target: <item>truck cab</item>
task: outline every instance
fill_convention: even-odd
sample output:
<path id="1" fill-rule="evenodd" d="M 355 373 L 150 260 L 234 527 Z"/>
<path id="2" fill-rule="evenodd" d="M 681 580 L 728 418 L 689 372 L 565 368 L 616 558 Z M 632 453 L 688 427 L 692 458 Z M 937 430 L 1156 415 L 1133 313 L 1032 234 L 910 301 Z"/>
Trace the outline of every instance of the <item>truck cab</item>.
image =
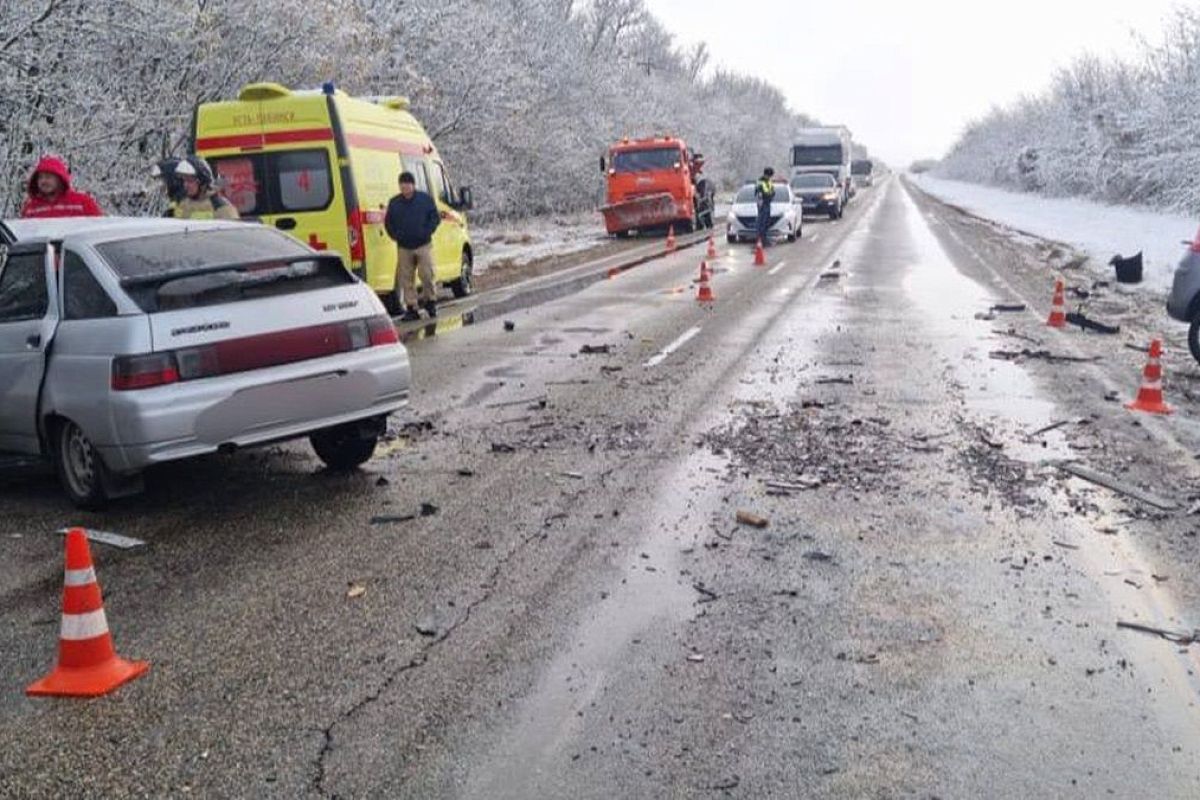
<path id="1" fill-rule="evenodd" d="M 601 157 L 601 168 L 606 176 L 606 204 L 602 209 L 608 233 L 623 236 L 646 229 L 673 226 L 689 232 L 700 227 L 712 227 L 713 190 L 708 180 L 701 177 L 703 157 L 689 149 L 684 140 L 669 135 L 635 140 L 626 138 L 610 147 L 607 157 Z"/>

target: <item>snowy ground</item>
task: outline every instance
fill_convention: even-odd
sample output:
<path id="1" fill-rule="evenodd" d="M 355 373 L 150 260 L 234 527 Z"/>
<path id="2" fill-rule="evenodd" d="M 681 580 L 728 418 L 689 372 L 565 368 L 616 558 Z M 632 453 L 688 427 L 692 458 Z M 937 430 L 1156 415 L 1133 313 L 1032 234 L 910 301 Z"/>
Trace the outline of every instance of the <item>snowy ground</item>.
<path id="1" fill-rule="evenodd" d="M 1197 230 L 1197 220 L 1193 217 L 1101 204 L 1085 200 L 1049 198 L 923 175 L 908 176 L 918 186 L 936 197 L 979 216 L 1038 237 L 1068 244 L 1090 256 L 1086 266 L 1109 279 L 1115 274 L 1107 262 L 1115 254 L 1130 255 L 1143 250 L 1145 277 L 1141 289 L 1158 294 L 1166 294 L 1170 289 L 1173 272 L 1184 252 L 1183 240 L 1192 240 Z"/>
<path id="2" fill-rule="evenodd" d="M 550 256 L 560 256 L 604 245 L 609 240 L 599 212 L 583 213 L 500 222 L 495 224 L 472 226 L 472 237 L 477 247 L 476 272 L 481 273 L 493 266 L 520 266 Z"/>

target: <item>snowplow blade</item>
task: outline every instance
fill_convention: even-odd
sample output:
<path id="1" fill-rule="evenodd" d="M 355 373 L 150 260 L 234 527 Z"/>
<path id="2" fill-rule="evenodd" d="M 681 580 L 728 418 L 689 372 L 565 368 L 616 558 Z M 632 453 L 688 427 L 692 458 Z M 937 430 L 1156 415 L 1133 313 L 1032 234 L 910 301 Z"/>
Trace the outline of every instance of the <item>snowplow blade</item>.
<path id="1" fill-rule="evenodd" d="M 604 217 L 607 231 L 614 233 L 660 225 L 664 226 L 675 221 L 677 216 L 675 200 L 668 192 L 659 194 L 648 195 L 605 206 L 600 209 Z"/>

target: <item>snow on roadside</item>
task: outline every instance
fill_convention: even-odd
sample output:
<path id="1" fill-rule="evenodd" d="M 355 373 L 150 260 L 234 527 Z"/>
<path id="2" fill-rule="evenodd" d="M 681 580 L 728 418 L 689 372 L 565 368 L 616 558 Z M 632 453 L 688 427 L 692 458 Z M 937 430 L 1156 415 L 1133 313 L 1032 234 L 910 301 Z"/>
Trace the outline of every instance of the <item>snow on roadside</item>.
<path id="1" fill-rule="evenodd" d="M 476 249 L 475 272 L 480 273 L 494 265 L 519 266 L 549 256 L 564 255 L 592 248 L 604 244 L 608 239 L 599 212 L 593 212 L 505 221 L 493 224 L 472 226 L 472 236 Z"/>
<path id="2" fill-rule="evenodd" d="M 1070 245 L 1089 255 L 1087 267 L 1106 279 L 1114 280 L 1114 272 L 1108 262 L 1114 254 L 1129 256 L 1143 250 L 1144 279 L 1140 289 L 1164 295 L 1169 291 L 1174 270 L 1186 249 L 1180 242 L 1193 240 L 1197 230 L 1197 220 L 1192 217 L 1120 206 L 1110 206 L 1086 200 L 1051 198 L 929 176 L 922 174 L 908 176 L 919 188 L 948 203 L 1021 232 Z"/>

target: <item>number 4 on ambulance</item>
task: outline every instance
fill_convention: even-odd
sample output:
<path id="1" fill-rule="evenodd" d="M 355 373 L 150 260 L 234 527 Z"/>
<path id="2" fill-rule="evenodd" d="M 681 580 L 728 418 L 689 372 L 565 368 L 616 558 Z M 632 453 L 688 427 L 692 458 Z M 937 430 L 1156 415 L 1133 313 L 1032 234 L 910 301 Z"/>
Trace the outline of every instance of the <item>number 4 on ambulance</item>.
<path id="1" fill-rule="evenodd" d="M 320 91 L 292 91 L 277 84 L 261 83 L 245 86 L 236 99 L 201 104 L 194 113 L 195 151 L 210 161 L 240 213 L 281 229 L 305 243 L 319 243 L 342 256 L 348 268 L 371 286 L 395 312 L 396 247 L 384 230 L 382 210 L 398 191 L 398 176 L 404 169 L 414 174 L 419 189 L 433 196 L 443 219 L 454 223 L 440 225 L 432 243 L 436 282 L 461 297 L 471 292 L 474 252 L 465 213 L 471 206 L 471 193 L 466 187 L 455 193 L 446 164 L 404 97 L 365 100 L 351 97 L 327 83 Z"/>

